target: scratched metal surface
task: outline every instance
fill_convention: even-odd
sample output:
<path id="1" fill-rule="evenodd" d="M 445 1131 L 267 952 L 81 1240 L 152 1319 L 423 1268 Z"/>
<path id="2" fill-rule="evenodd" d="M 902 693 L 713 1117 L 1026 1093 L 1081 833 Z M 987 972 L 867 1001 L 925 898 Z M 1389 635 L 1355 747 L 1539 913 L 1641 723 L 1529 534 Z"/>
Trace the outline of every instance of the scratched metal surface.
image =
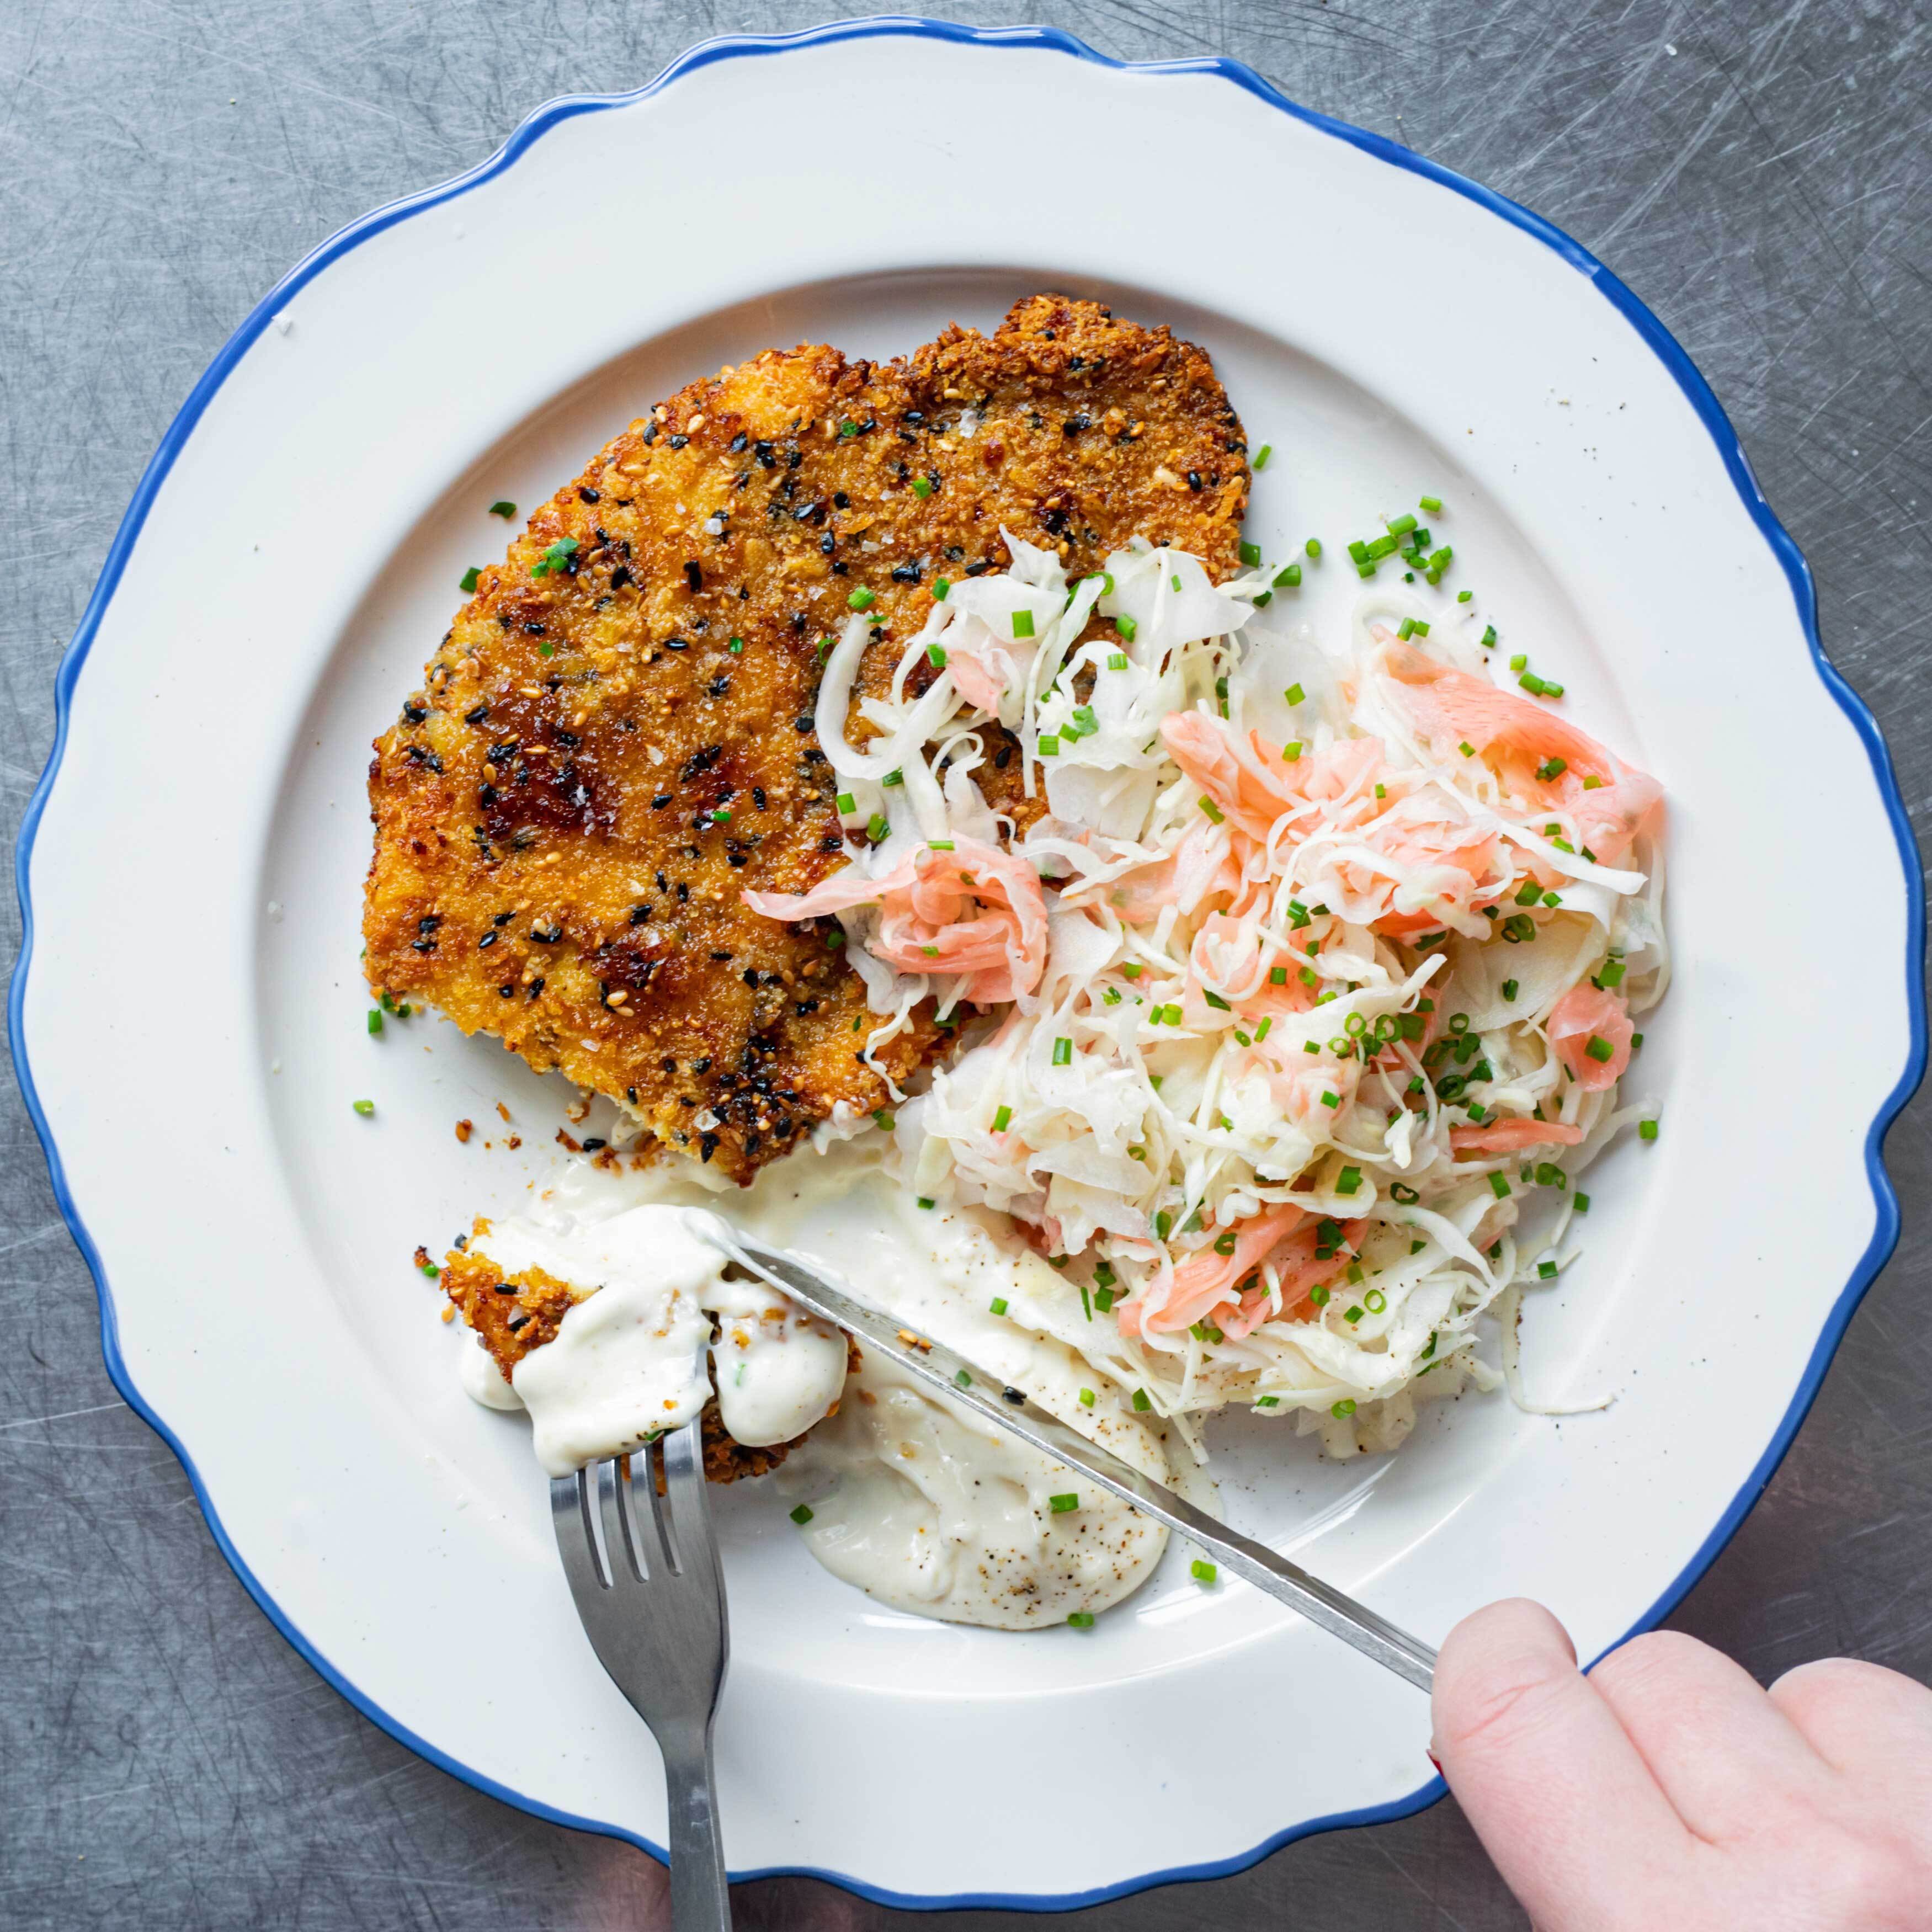
<path id="1" fill-rule="evenodd" d="M 1737 422 L 1771 498 L 1817 571 L 1828 646 L 1885 724 L 1922 836 L 1932 808 L 1926 430 L 1932 425 L 1931 38 L 1922 7 L 1874 0 L 1208 0 L 1048 3 L 1034 10 L 1120 57 L 1232 53 L 1306 103 L 1392 135 L 1540 210 L 1607 260 L 1690 348 Z M 662 1885 L 640 1854 L 524 1817 L 416 1760 L 326 1688 L 258 1613 L 217 1553 L 174 1459 L 117 1399 L 100 1364 L 92 1288 L 55 1209 L 40 1154 L 9 1079 L 0 1105 L 0 1923 L 10 1928 L 599 1928 L 663 1924 Z M 637 85 L 689 43 L 716 32 L 809 25 L 824 0 L 724 8 L 694 0 L 13 0 L 0 10 L 0 791 L 9 841 L 50 744 L 52 676 L 139 472 L 194 378 L 261 292 L 310 245 L 368 207 L 473 164 L 547 97 Z M 1932 1436 L 1925 1405 L 1932 1150 L 1922 1104 L 1892 1134 L 1890 1162 L 1906 1208 L 1900 1254 L 1867 1300 L 1796 1446 L 1756 1514 L 1673 1621 L 1742 1656 L 1762 1677 L 1834 1650 L 1932 1676 Z M 1522 1924 L 1453 1803 L 1403 1822 L 1294 1845 L 1246 1874 L 1074 1916 L 1111 1932 L 1218 1924 L 1318 1924 L 1329 1932 Z M 882 1928 L 915 1922 L 804 1880 L 743 1888 L 741 1926 Z M 969 1828 L 1070 1830 L 1104 1792 L 1072 1786 L 988 1808 Z M 1293 209 L 1256 205 L 1257 222 L 1292 238 Z M 958 16 L 996 24 L 1006 10 L 958 4 Z"/>

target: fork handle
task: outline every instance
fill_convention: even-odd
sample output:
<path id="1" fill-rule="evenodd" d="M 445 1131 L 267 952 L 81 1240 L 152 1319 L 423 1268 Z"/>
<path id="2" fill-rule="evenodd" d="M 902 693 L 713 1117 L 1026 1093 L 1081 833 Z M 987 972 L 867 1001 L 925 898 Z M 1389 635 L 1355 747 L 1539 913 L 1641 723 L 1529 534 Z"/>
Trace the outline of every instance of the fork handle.
<path id="1" fill-rule="evenodd" d="M 710 1730 L 708 1724 L 700 1733 L 661 1739 L 668 1794 L 669 1867 L 674 1932 L 730 1932 L 732 1920 L 716 1795 Z"/>

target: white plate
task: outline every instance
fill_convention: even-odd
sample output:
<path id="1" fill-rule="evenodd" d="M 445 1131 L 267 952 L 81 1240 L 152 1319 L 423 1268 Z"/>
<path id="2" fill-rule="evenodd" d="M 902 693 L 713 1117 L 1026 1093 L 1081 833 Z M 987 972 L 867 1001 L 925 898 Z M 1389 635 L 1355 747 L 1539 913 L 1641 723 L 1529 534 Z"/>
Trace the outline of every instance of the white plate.
<path id="1" fill-rule="evenodd" d="M 1101 297 L 1208 345 L 1256 444 L 1274 446 L 1250 526 L 1272 554 L 1312 532 L 1330 546 L 1302 596 L 1318 622 L 1341 624 L 1354 584 L 1340 544 L 1430 490 L 1450 506 L 1436 522 L 1501 629 L 1569 686 L 1568 712 L 1664 778 L 1671 793 L 1676 982 L 1630 1084 L 1663 1103 L 1661 1141 L 1619 1150 L 1594 1178 L 1588 1256 L 1526 1322 L 1530 1382 L 1547 1396 L 1617 1395 L 1605 1413 L 1558 1424 L 1474 1396 L 1433 1414 L 1398 1458 L 1336 1468 L 1282 1429 L 1235 1429 L 1229 1508 L 1327 1576 L 1432 1640 L 1483 1600 L 1522 1591 L 1553 1604 L 1591 1655 L 1663 1614 L 1721 1546 L 1775 1466 L 1897 1224 L 1876 1148 L 1922 1063 L 1916 862 L 1875 727 L 1819 655 L 1809 581 L 1706 386 L 1653 318 L 1598 264 L 1539 220 L 1377 138 L 1306 114 L 1232 63 L 1120 68 L 1060 34 L 880 21 L 701 47 L 638 95 L 552 104 L 472 175 L 369 216 L 317 250 L 260 307 L 200 383 L 143 481 L 59 678 L 59 734 L 20 847 L 32 938 L 13 986 L 16 1052 L 70 1222 L 100 1282 L 110 1369 L 188 1466 L 224 1550 L 284 1632 L 362 1708 L 440 1764 L 535 1811 L 655 1845 L 664 1824 L 656 1752 L 580 1634 L 520 1421 L 473 1410 L 458 1394 L 436 1297 L 407 1262 L 546 1170 L 564 1093 L 430 1020 L 367 1038 L 357 954 L 367 754 L 457 604 L 460 572 L 502 553 L 494 497 L 534 506 L 644 404 L 758 347 L 812 338 L 884 355 L 1044 286 Z M 1065 1905 L 1243 1864 L 1297 1833 L 1427 1803 L 1424 1700 L 1240 1586 L 1206 1593 L 1167 1576 L 1093 1633 L 983 1634 L 881 1612 L 814 1568 L 768 1496 L 726 1498 L 734 1654 L 718 1748 L 734 1870 L 812 1870 L 897 1901 Z M 1828 892 L 1840 944 L 1783 943 Z M 482 1148 L 500 1095 L 526 1132 L 521 1155 Z"/>

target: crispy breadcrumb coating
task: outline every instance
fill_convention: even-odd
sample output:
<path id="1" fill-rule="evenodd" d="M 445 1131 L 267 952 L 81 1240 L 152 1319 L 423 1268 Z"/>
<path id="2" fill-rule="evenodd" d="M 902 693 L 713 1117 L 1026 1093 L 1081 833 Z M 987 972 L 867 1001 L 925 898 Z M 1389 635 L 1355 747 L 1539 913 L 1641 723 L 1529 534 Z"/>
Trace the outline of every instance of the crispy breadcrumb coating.
<path id="1" fill-rule="evenodd" d="M 661 1139 L 746 1182 L 844 1102 L 861 1116 L 886 1104 L 888 1089 L 860 1052 L 875 1020 L 826 922 L 783 925 L 743 906 L 744 890 L 802 892 L 846 862 L 832 779 L 812 724 L 824 649 L 864 590 L 876 626 L 860 682 L 878 692 L 932 604 L 934 580 L 1006 568 L 1003 526 L 1084 572 L 1137 533 L 1196 553 L 1216 580 L 1234 573 L 1249 484 L 1245 436 L 1204 351 L 1092 304 L 1044 294 L 1019 302 L 992 336 L 954 328 L 902 361 L 874 366 L 822 346 L 770 351 L 687 388 L 620 434 L 532 519 L 457 618 L 369 769 L 376 847 L 365 888 L 366 971 L 372 988 L 434 1004 L 461 1026 L 616 1100 Z M 898 1081 L 940 1053 L 950 1037 L 926 1007 L 875 1058 Z M 993 730 L 990 800 L 1025 824 L 1040 806 L 1019 796 L 1019 766 Z"/>

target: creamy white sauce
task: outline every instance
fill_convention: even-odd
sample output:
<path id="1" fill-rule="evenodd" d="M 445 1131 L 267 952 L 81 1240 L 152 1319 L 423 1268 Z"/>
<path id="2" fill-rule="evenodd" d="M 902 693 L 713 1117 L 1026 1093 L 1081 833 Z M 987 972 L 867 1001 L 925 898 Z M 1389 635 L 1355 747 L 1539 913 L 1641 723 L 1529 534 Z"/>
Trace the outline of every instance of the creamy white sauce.
<path id="1" fill-rule="evenodd" d="M 464 1328 L 466 1346 L 460 1351 L 458 1376 L 464 1394 L 482 1406 L 499 1411 L 520 1412 L 525 1406 L 510 1381 L 504 1375 L 480 1338 Z"/>
<path id="2" fill-rule="evenodd" d="M 828 1413 L 839 1396 L 846 1378 L 847 1346 L 843 1336 L 810 1317 L 784 1297 L 756 1282 L 722 1279 L 704 1303 L 718 1320 L 718 1333 L 712 1346 L 712 1370 L 722 1421 L 728 1432 L 739 1442 L 751 1448 L 790 1442 Z"/>
<path id="3" fill-rule="evenodd" d="M 1063 1624 L 1070 1612 L 1103 1611 L 1136 1588 L 1156 1564 L 1168 1542 L 1166 1528 L 914 1378 L 897 1364 L 873 1352 L 848 1386 L 838 1416 L 817 1429 L 778 1473 L 782 1492 L 805 1498 L 812 1513 L 802 1533 L 808 1550 L 832 1573 L 883 1603 L 934 1618 L 1007 1630 Z M 1164 1475 L 1158 1444 L 1144 1432 L 1133 1460 Z"/>
<path id="4" fill-rule="evenodd" d="M 872 1353 L 842 1397 L 845 1342 L 759 1285 L 724 1280 L 718 1255 L 707 1249 L 702 1271 L 692 1256 L 687 1296 L 719 1325 L 712 1362 L 726 1426 L 748 1444 L 792 1440 L 838 1405 L 778 1472 L 779 1486 L 814 1511 L 800 1539 L 826 1568 L 881 1601 L 920 1615 L 1001 1628 L 1027 1628 L 1107 1608 L 1132 1592 L 1157 1563 L 1168 1540 L 1164 1529 Z M 1213 1488 L 1184 1454 L 1172 1465 L 1152 1417 L 1133 1411 L 1127 1364 L 1118 1379 L 1100 1372 L 1067 1335 L 1100 1356 L 1116 1344 L 1111 1322 L 1084 1323 L 1064 1280 L 995 1217 L 976 1210 L 920 1209 L 913 1193 L 884 1172 L 878 1140 L 798 1151 L 739 1190 L 688 1162 L 668 1161 L 634 1174 L 574 1166 L 556 1179 L 530 1216 L 500 1221 L 472 1244 L 505 1265 L 507 1248 L 580 1289 L 600 1286 L 567 1316 L 558 1338 L 519 1364 L 515 1390 L 526 1396 L 529 1366 L 556 1349 L 597 1300 L 619 1288 L 614 1316 L 663 1278 L 668 1227 L 683 1207 L 706 1208 L 766 1244 L 792 1250 L 917 1332 L 946 1344 L 1114 1454 L 1213 1508 Z M 702 1346 L 694 1337 L 678 1344 L 694 1404 L 702 1400 Z M 1051 1497 L 1078 1495 L 1078 1510 L 1054 1512 Z M 670 1422 L 635 1417 L 633 1436 Z M 576 1442 L 595 1434 L 579 1418 L 569 1424 Z M 590 1455 L 616 1453 L 608 1434 Z"/>
<path id="5" fill-rule="evenodd" d="M 510 1277 L 535 1268 L 568 1285 L 576 1298 L 550 1340 L 523 1355 L 512 1372 L 508 1405 L 465 1355 L 461 1369 L 466 1391 L 493 1407 L 522 1406 L 530 1412 L 537 1459 L 550 1475 L 564 1474 L 590 1461 L 630 1452 L 654 1434 L 692 1420 L 712 1391 L 707 1354 L 716 1362 L 721 1412 L 729 1432 L 746 1446 L 764 1446 L 796 1438 L 826 1414 L 842 1387 L 847 1353 L 844 1338 L 760 1286 L 724 1279 L 725 1257 L 692 1233 L 676 1205 L 646 1202 L 602 1215 L 580 1214 L 554 1197 L 539 1213 L 496 1220 L 470 1247 Z M 712 1346 L 712 1314 L 721 1318 L 718 1342 Z"/>

